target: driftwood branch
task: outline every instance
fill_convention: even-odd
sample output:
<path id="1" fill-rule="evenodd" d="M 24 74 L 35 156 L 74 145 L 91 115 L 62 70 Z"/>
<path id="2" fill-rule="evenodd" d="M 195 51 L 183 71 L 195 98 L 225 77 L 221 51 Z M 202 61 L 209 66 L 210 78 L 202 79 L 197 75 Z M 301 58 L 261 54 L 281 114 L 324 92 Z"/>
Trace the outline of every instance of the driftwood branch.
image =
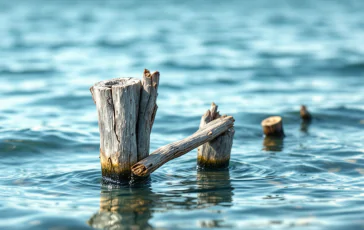
<path id="1" fill-rule="evenodd" d="M 233 126 L 234 122 L 234 118 L 231 116 L 224 116 L 219 118 L 212 121 L 187 138 L 175 142 L 162 147 L 158 149 L 152 153 L 146 158 L 133 165 L 131 169 L 133 173 L 138 176 L 147 176 L 154 171 L 160 167 L 164 164 L 173 159 L 181 156 L 185 154 L 195 148 L 205 143 L 214 139 L 226 131 Z"/>

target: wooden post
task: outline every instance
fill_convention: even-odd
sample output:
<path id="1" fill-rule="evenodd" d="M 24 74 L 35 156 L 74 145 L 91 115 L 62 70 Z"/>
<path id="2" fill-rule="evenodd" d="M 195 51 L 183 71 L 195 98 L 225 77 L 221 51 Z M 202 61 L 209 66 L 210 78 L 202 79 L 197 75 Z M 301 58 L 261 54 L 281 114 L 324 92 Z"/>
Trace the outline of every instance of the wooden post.
<path id="1" fill-rule="evenodd" d="M 198 149 L 197 163 L 200 168 L 205 169 L 219 169 L 228 167 L 230 159 L 231 149 L 232 149 L 233 139 L 235 131 L 233 127 L 232 127 L 226 131 L 226 132 L 214 139 L 200 146 Z M 220 117 L 218 110 L 218 106 L 213 102 L 210 109 L 202 116 L 200 124 L 200 128 L 202 128 L 207 124 L 212 121 Z"/>
<path id="2" fill-rule="evenodd" d="M 167 145 L 159 148 L 144 159 L 132 166 L 132 171 L 134 175 L 141 176 L 147 176 L 167 162 L 173 159 L 181 156 L 195 148 L 205 143 L 214 139 L 229 129 L 233 127 L 234 121 L 233 116 L 223 116 L 219 118 L 214 120 L 203 127 L 196 132 L 192 135 L 186 138 Z"/>
<path id="3" fill-rule="evenodd" d="M 280 116 L 271 116 L 273 117 L 269 117 L 263 120 L 261 123 L 263 130 L 264 134 L 267 136 L 275 136 L 284 137 L 284 133 L 282 119 Z"/>
<path id="4" fill-rule="evenodd" d="M 160 75 L 158 71 L 150 74 L 149 70 L 145 69 L 142 81 L 142 89 L 140 101 L 140 109 L 138 121 L 138 132 L 137 139 L 138 157 L 138 161 L 142 160 L 149 155 L 150 141 L 150 136 L 158 106 L 157 106 L 156 102 L 158 94 L 159 77 Z"/>
<path id="5" fill-rule="evenodd" d="M 302 120 L 307 121 L 311 121 L 312 117 L 308 110 L 307 109 L 305 105 L 302 105 L 300 111 L 300 115 Z"/>
<path id="6" fill-rule="evenodd" d="M 151 73 L 145 69 L 142 83 L 140 80 L 132 78 L 120 78 L 98 82 L 90 88 L 98 113 L 99 128 L 100 134 L 100 159 L 103 178 L 109 181 L 117 182 L 128 181 L 131 177 L 131 166 L 140 160 L 149 155 L 150 135 L 157 109 L 156 101 L 159 82 L 159 72 Z"/>
<path id="7" fill-rule="evenodd" d="M 98 113 L 99 128 L 100 134 L 100 159 L 102 171 L 102 176 L 107 180 L 118 181 L 127 180 L 130 176 L 130 169 L 133 164 L 137 162 L 137 127 L 139 104 L 141 85 L 140 80 L 132 78 L 118 78 L 99 82 L 90 88 Z"/>

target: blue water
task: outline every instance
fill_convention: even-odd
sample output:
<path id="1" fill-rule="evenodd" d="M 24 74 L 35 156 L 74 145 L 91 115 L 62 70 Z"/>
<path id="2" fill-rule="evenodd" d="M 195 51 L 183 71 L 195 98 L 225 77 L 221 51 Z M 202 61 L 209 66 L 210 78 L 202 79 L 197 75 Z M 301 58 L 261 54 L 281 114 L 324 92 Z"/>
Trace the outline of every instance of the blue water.
<path id="1" fill-rule="evenodd" d="M 161 0 L 147 1 L 41 1 L 4 1 L 0 5 L 0 229 L 48 229 L 52 230 L 101 228 L 108 229 L 195 229 L 214 228 L 257 229 L 364 229 L 364 1 L 313 1 L 262 0 L 250 1 Z M 151 150 L 187 136 L 196 131 L 201 116 L 213 101 L 218 104 L 221 112 L 235 116 L 235 137 L 229 170 L 219 172 L 196 171 L 196 150 L 166 164 L 152 175 L 150 182 L 133 187 L 121 187 L 102 184 L 99 162 L 99 138 L 96 109 L 88 88 L 98 81 L 118 77 L 141 77 L 144 69 L 160 70 L 161 76 L 158 101 L 159 108 L 152 132 Z M 261 120 L 272 115 L 282 115 L 286 136 L 283 141 L 264 139 L 260 124 Z M 314 117 L 311 124 L 300 124 L 299 111 L 300 104 L 306 104 Z"/>

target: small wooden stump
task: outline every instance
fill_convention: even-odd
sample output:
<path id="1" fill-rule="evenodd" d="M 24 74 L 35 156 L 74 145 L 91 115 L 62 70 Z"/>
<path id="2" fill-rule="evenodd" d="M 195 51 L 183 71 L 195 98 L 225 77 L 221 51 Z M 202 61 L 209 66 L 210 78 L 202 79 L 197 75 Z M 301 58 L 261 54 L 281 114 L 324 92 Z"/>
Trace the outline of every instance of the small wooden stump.
<path id="1" fill-rule="evenodd" d="M 261 123 L 263 130 L 264 134 L 267 136 L 275 136 L 282 137 L 284 136 L 284 132 L 283 128 L 282 119 L 280 116 L 271 116 L 273 117 L 269 117 L 263 120 Z"/>
<path id="2" fill-rule="evenodd" d="M 198 130 L 190 136 L 183 139 L 159 148 L 144 159 L 132 166 L 132 172 L 137 176 L 143 177 L 148 175 L 160 167 L 167 162 L 183 155 L 195 148 L 203 144 L 216 138 L 229 129 L 233 127 L 234 121 L 235 121 L 232 116 L 223 116 L 210 122 L 206 125 Z"/>
<path id="3" fill-rule="evenodd" d="M 302 105 L 300 111 L 300 115 L 302 120 L 307 121 L 311 121 L 312 117 L 308 110 L 307 111 L 307 107 L 304 105 Z"/>
<path id="4" fill-rule="evenodd" d="M 157 108 L 156 104 L 157 90 L 159 82 L 159 72 L 151 73 L 145 69 L 142 82 L 134 78 L 120 78 L 98 82 L 90 88 L 91 93 L 97 109 L 100 135 L 100 159 L 103 178 L 108 181 L 117 182 L 127 181 L 131 179 L 131 166 L 135 164 L 139 160 L 145 158 L 149 153 L 150 134 L 154 120 Z"/>
<path id="5" fill-rule="evenodd" d="M 226 131 L 226 132 L 214 139 L 204 144 L 198 148 L 197 163 L 200 168 L 205 169 L 219 169 L 228 167 L 229 164 L 234 135 L 235 131 L 233 127 L 232 127 Z M 210 122 L 216 119 L 221 117 L 218 111 L 218 106 L 213 102 L 210 109 L 202 116 L 200 124 L 200 129 Z"/>

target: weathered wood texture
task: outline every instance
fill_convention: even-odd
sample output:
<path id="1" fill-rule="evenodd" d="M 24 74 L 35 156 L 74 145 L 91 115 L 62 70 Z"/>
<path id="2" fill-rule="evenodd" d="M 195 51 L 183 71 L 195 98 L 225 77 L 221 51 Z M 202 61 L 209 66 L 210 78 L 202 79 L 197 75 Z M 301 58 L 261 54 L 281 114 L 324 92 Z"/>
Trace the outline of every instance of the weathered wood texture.
<path id="1" fill-rule="evenodd" d="M 100 159 L 103 177 L 108 180 L 117 181 L 128 179 L 131 174 L 130 170 L 131 166 L 137 162 L 137 126 L 139 105 L 141 88 L 141 84 L 140 80 L 132 78 L 118 78 L 99 82 L 90 88 L 97 109 L 100 135 Z"/>
<path id="2" fill-rule="evenodd" d="M 195 148 L 205 143 L 214 139 L 218 136 L 225 132 L 230 128 L 233 127 L 234 121 L 233 116 L 224 116 L 215 120 L 214 120 L 203 127 L 190 136 L 186 138 L 167 145 L 157 149 L 146 158 L 140 161 L 132 166 L 132 171 L 134 175 L 141 176 L 147 176 L 167 162 L 173 159 L 181 156 Z"/>
<path id="3" fill-rule="evenodd" d="M 234 135 L 235 131 L 233 127 L 227 130 L 227 131 L 216 138 L 202 145 L 198 148 L 197 163 L 200 168 L 206 168 L 213 169 L 226 168 L 229 164 Z M 213 102 L 210 109 L 202 116 L 200 124 L 200 128 L 202 128 L 210 122 L 221 117 L 218 111 L 218 106 Z"/>
<path id="4" fill-rule="evenodd" d="M 302 105 L 300 111 L 300 115 L 302 119 L 302 120 L 306 121 L 310 121 L 312 118 L 311 114 L 310 114 L 305 105 Z"/>
<path id="5" fill-rule="evenodd" d="M 263 120 L 261 123 L 263 130 L 264 134 L 267 136 L 276 136 L 283 137 L 284 135 L 284 133 L 282 119 L 280 116 L 271 116 L 273 117 L 269 117 Z"/>
<path id="6" fill-rule="evenodd" d="M 149 155 L 150 141 L 150 136 L 158 106 L 157 106 L 156 102 L 158 94 L 159 78 L 160 75 L 158 71 L 150 74 L 149 70 L 145 69 L 142 81 L 142 89 L 141 93 L 139 110 L 138 127 L 137 142 L 138 146 L 138 161 L 142 160 Z"/>

